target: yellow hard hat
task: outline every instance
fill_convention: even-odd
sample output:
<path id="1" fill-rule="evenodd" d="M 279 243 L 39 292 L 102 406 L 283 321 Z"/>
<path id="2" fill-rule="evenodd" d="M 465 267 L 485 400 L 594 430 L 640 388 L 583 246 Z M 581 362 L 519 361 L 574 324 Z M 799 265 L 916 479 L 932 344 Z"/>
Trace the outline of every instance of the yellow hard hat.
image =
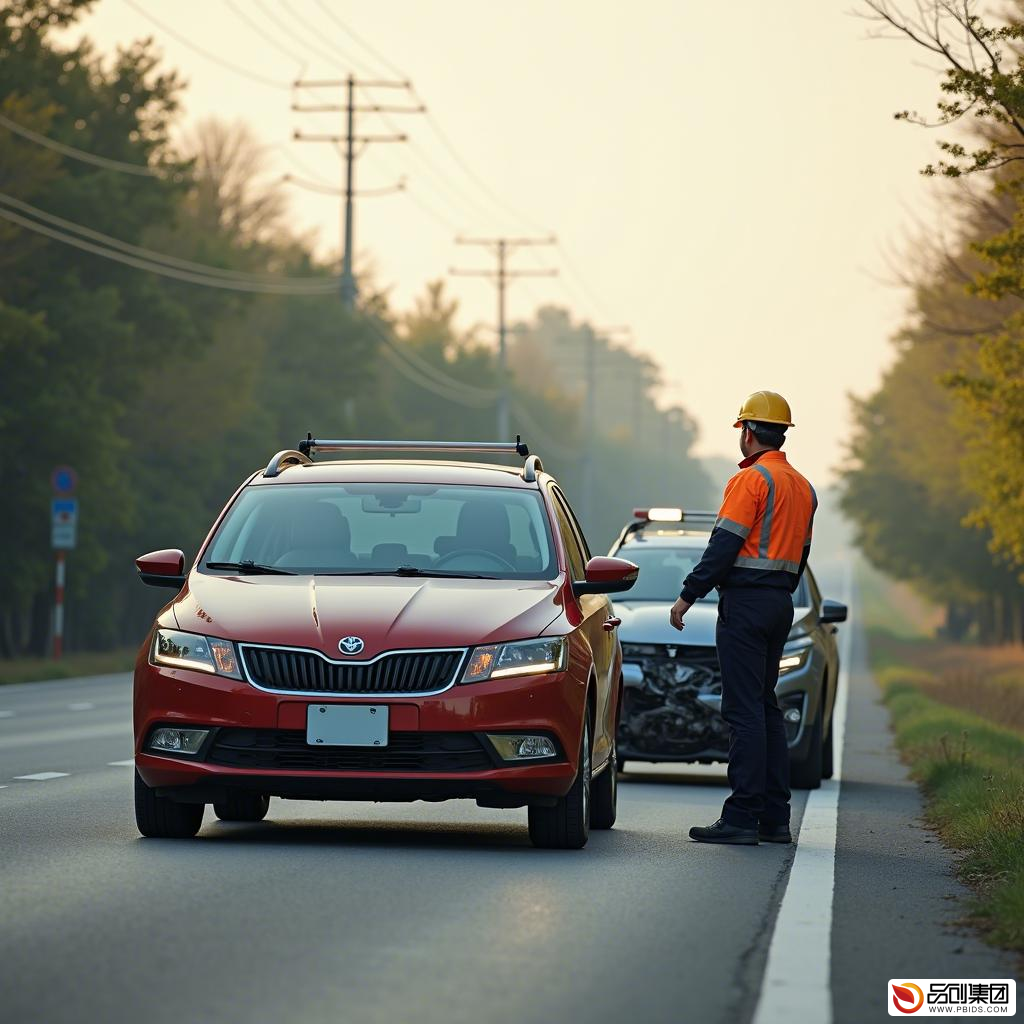
<path id="1" fill-rule="evenodd" d="M 789 427 L 793 427 L 791 410 L 789 404 L 784 397 L 777 393 L 770 391 L 758 391 L 749 395 L 743 403 L 734 424 L 737 428 L 742 426 L 745 421 L 753 421 L 783 425 Z"/>

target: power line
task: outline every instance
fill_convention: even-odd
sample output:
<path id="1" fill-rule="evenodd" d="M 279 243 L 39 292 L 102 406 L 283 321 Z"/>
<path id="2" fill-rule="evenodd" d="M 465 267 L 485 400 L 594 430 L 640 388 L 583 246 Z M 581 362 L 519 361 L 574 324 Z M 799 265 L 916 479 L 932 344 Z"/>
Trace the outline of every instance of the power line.
<path id="1" fill-rule="evenodd" d="M 410 382 L 423 389 L 431 392 L 447 401 L 469 407 L 484 408 L 490 402 L 470 398 L 460 393 L 451 391 L 439 386 L 432 381 L 425 378 L 405 362 L 396 347 L 386 342 L 381 348 L 381 352 L 391 365 Z"/>
<path id="2" fill-rule="evenodd" d="M 199 263 L 129 243 L 49 213 L 4 193 L 0 193 L 0 204 L 6 205 L 52 225 L 91 239 L 108 247 L 148 261 L 208 276 L 257 284 L 278 284 L 287 283 L 303 286 L 316 284 L 327 290 L 330 282 L 321 277 L 296 278 L 284 279 L 276 275 L 251 273 L 221 268 Z"/>
<path id="3" fill-rule="evenodd" d="M 146 177 L 173 178 L 177 175 L 182 175 L 181 171 L 174 172 L 148 165 L 136 164 L 94 154 L 60 142 L 27 128 L 0 114 L 0 125 L 30 141 L 77 160 L 107 169 Z"/>
<path id="4" fill-rule="evenodd" d="M 297 66 L 299 75 L 303 74 L 307 66 L 307 62 L 286 47 L 273 35 L 258 25 L 231 0 L 223 0 L 226 6 L 257 35 L 279 52 L 283 54 Z"/>
<path id="5" fill-rule="evenodd" d="M 292 295 L 320 295 L 331 294 L 336 287 L 330 278 L 324 279 L 329 288 L 307 286 L 297 287 L 285 281 L 279 284 L 250 282 L 224 279 L 182 271 L 166 265 L 140 259 L 78 238 L 22 216 L 9 209 L 0 208 L 0 217 L 29 230 L 98 256 L 142 270 L 189 283 L 215 288 L 245 292 Z"/>
<path id="6" fill-rule="evenodd" d="M 277 81 L 230 62 L 219 56 L 199 46 L 186 36 L 178 32 L 155 17 L 141 5 L 133 0 L 123 0 L 123 2 L 156 26 L 162 31 L 206 59 L 236 74 L 263 85 L 278 89 L 291 91 L 292 84 Z"/>

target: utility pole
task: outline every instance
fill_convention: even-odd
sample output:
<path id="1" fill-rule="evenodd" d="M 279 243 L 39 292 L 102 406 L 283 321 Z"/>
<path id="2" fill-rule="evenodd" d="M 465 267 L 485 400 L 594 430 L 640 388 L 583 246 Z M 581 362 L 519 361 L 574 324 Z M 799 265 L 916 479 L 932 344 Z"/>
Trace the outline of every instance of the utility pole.
<path id="1" fill-rule="evenodd" d="M 533 270 L 509 270 L 507 264 L 508 257 L 518 248 L 526 246 L 555 244 L 556 239 L 554 235 L 540 238 L 511 237 L 481 238 L 456 237 L 456 244 L 482 246 L 492 249 L 496 258 L 496 270 L 471 270 L 449 269 L 452 276 L 472 276 L 489 278 L 497 285 L 498 312 L 499 397 L 497 411 L 497 430 L 499 439 L 510 437 L 509 406 L 509 388 L 507 355 L 506 289 L 510 280 L 525 277 L 548 277 L 557 275 L 557 269 L 549 268 Z"/>
<path id="2" fill-rule="evenodd" d="M 355 163 L 367 145 L 374 143 L 406 142 L 408 137 L 404 134 L 376 135 L 359 135 L 356 129 L 356 114 L 361 113 L 379 114 L 396 113 L 424 113 L 426 107 L 389 106 L 372 103 L 357 105 L 356 90 L 360 88 L 380 88 L 408 90 L 412 87 L 408 81 L 362 80 L 350 74 L 343 80 L 297 80 L 293 87 L 307 90 L 344 87 L 346 98 L 344 105 L 334 104 L 300 105 L 293 102 L 291 110 L 301 113 L 343 113 L 345 117 L 345 134 L 308 134 L 295 129 L 292 136 L 295 141 L 308 142 L 325 142 L 344 147 L 341 151 L 345 162 L 343 224 L 343 265 L 341 279 L 341 293 L 344 304 L 349 308 L 354 308 L 357 292 L 353 266 L 354 246 Z"/>

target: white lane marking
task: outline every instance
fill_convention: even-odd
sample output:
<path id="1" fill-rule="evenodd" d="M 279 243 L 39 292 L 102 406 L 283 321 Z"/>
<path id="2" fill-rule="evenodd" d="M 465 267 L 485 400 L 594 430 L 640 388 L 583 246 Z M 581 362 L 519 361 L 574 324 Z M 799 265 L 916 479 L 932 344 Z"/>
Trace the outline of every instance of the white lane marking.
<path id="1" fill-rule="evenodd" d="M 134 758 L 123 760 L 120 761 L 110 762 L 109 761 L 108 766 L 134 766 L 135 764 Z"/>
<path id="2" fill-rule="evenodd" d="M 54 772 L 44 772 L 40 773 L 30 774 L 13 777 L 17 780 L 47 781 L 53 779 L 64 777 L 68 777 L 70 773 Z"/>
<path id="3" fill-rule="evenodd" d="M 73 711 L 86 711 L 95 709 L 96 705 L 90 702 L 75 702 L 67 705 L 67 709 Z"/>
<path id="4" fill-rule="evenodd" d="M 15 716 L 15 712 L 11 710 L 0 710 L 0 718 L 10 718 Z"/>
<path id="5" fill-rule="evenodd" d="M 101 724 L 81 724 L 77 726 L 57 729 L 46 729 L 35 732 L 28 732 L 12 735 L 0 736 L 0 751 L 29 747 L 49 745 L 63 745 L 90 739 L 96 739 L 110 737 L 123 737 L 125 741 L 122 746 L 130 744 L 132 739 L 132 725 L 129 721 Z"/>
<path id="6" fill-rule="evenodd" d="M 831 1024 L 833 1018 L 831 991 L 831 945 L 838 808 L 847 715 L 852 627 L 848 625 L 841 635 L 841 664 L 833 717 L 834 776 L 808 795 L 800 828 L 797 848 L 769 947 L 767 964 L 752 1024 L 791 1024 L 795 1020 L 807 1020 L 822 1024 Z M 852 562 L 846 562 L 843 587 L 845 601 L 849 607 L 852 591 Z"/>

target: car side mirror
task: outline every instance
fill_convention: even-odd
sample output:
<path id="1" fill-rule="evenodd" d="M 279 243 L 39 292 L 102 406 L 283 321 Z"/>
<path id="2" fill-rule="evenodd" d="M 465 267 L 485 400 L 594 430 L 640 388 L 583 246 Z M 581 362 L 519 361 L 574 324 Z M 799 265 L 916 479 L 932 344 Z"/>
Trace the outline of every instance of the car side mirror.
<path id="1" fill-rule="evenodd" d="M 606 556 L 595 556 L 588 561 L 585 568 L 584 580 L 572 582 L 573 593 L 578 596 L 584 594 L 601 594 L 625 592 L 632 588 L 638 577 L 639 567 L 628 560 Z"/>
<path id="2" fill-rule="evenodd" d="M 832 600 L 827 599 L 822 601 L 821 609 L 819 617 L 820 622 L 825 623 L 835 623 L 846 622 L 848 615 L 848 609 L 845 604 Z"/>
<path id="3" fill-rule="evenodd" d="M 163 549 L 139 556 L 136 560 L 136 565 L 141 580 L 148 585 L 173 588 L 179 590 L 184 586 L 186 579 L 184 568 L 185 559 L 184 554 L 180 549 Z"/>

